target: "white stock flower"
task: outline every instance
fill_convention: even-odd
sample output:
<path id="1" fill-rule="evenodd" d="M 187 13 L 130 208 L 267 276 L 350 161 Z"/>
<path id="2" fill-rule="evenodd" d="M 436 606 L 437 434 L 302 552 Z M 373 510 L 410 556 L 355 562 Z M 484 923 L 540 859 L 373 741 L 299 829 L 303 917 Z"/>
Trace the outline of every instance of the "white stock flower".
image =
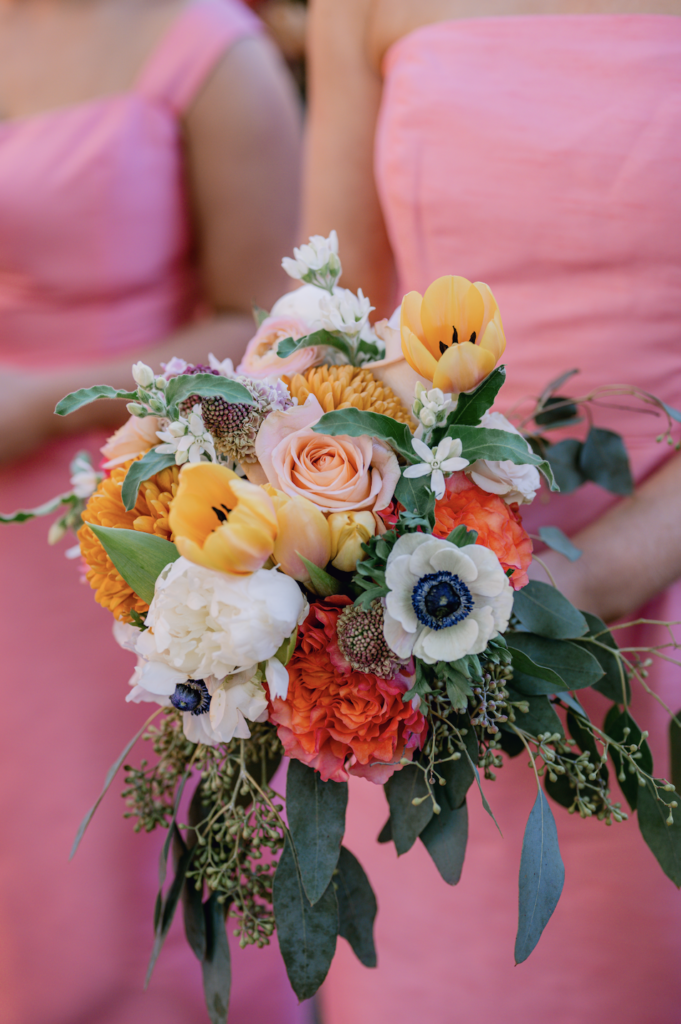
<path id="1" fill-rule="evenodd" d="M 388 557 L 385 577 L 389 592 L 385 598 L 384 637 L 390 648 L 402 659 L 413 655 L 430 664 L 440 661 L 451 662 L 470 654 L 482 654 L 490 640 L 507 627 L 513 606 L 513 590 L 496 555 L 483 545 L 470 545 L 462 550 L 450 542 L 420 533 L 410 533 L 399 538 Z"/>
<path id="2" fill-rule="evenodd" d="M 509 460 L 494 462 L 478 459 L 466 471 L 477 485 L 486 492 L 500 495 L 506 503 L 531 504 L 541 484 L 539 472 L 534 465 L 517 465 Z M 520 435 L 514 426 L 499 412 L 485 411 L 479 427 L 499 430 Z M 531 452 L 529 444 L 527 449 Z"/>
<path id="3" fill-rule="evenodd" d="M 416 438 L 412 438 L 412 446 L 417 454 L 422 458 L 422 462 L 408 467 L 403 471 L 403 475 L 408 478 L 416 478 L 430 474 L 431 478 L 430 485 L 434 495 L 438 500 L 445 495 L 445 478 L 444 474 L 459 471 L 468 466 L 468 460 L 461 457 L 462 445 L 460 439 L 445 437 L 439 443 L 437 448 L 431 449 L 422 441 Z"/>
<path id="4" fill-rule="evenodd" d="M 81 499 L 88 499 L 95 491 L 99 483 L 102 479 L 102 474 L 96 471 L 87 457 L 81 453 L 71 463 L 71 474 L 70 482 L 75 496 Z"/>
<path id="5" fill-rule="evenodd" d="M 149 661 L 145 667 L 143 685 L 154 692 L 171 694 L 172 672 L 176 681 L 213 677 L 221 679 L 268 661 L 306 616 L 308 609 L 307 603 L 295 581 L 277 570 L 260 570 L 249 575 L 238 576 L 207 569 L 181 557 L 163 570 L 156 583 L 155 594 L 146 619 L 147 629 L 139 635 L 135 650 Z"/>
<path id="6" fill-rule="evenodd" d="M 132 366 L 132 375 L 135 382 L 141 387 L 146 388 L 153 384 L 155 377 L 153 370 L 146 364 L 141 361 L 139 361 Z"/>
<path id="7" fill-rule="evenodd" d="M 327 237 L 316 235 L 310 237 L 308 243 L 294 249 L 294 258 L 286 257 L 282 260 L 282 267 L 289 276 L 296 280 L 303 280 L 322 288 L 328 289 L 333 287 L 343 271 L 338 256 L 338 239 L 335 230 Z"/>
<path id="8" fill-rule="evenodd" d="M 170 423 L 164 431 L 157 431 L 157 436 L 166 443 L 156 446 L 155 450 L 162 454 L 174 454 L 176 465 L 182 465 L 188 461 L 192 463 L 200 462 L 203 454 L 209 455 L 210 460 L 215 461 L 215 450 L 213 436 L 206 430 L 201 411 L 201 407 L 197 402 L 188 418 L 179 415 L 178 420 Z"/>
<path id="9" fill-rule="evenodd" d="M 374 308 L 359 288 L 356 295 L 347 289 L 337 289 L 333 295 L 324 296 L 320 303 L 320 314 L 322 326 L 329 331 L 339 332 L 351 337 L 359 335 L 367 326 L 370 313 Z"/>

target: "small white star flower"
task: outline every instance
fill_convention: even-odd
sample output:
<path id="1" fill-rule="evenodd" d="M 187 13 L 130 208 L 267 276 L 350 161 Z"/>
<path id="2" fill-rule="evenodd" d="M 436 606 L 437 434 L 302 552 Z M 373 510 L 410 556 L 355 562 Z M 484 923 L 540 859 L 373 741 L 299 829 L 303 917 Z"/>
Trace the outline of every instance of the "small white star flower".
<path id="1" fill-rule="evenodd" d="M 445 419 L 447 414 L 454 406 L 452 395 L 443 393 L 441 389 L 435 388 L 428 390 L 419 381 L 415 388 L 415 398 L 412 409 L 413 414 L 425 428 L 430 428 Z"/>
<path id="2" fill-rule="evenodd" d="M 403 475 L 408 478 L 415 478 L 431 474 L 431 488 L 437 500 L 445 495 L 445 474 L 462 470 L 469 465 L 469 461 L 461 457 L 462 445 L 461 440 L 447 437 L 438 443 L 437 448 L 431 449 L 422 441 L 416 438 L 412 438 L 412 446 L 423 462 L 408 467 L 403 471 Z"/>
<path id="3" fill-rule="evenodd" d="M 338 289 L 333 295 L 325 296 L 320 302 L 320 317 L 323 328 L 331 332 L 338 332 L 353 338 L 358 337 L 368 324 L 369 315 L 374 308 L 368 298 L 364 296 L 360 288 L 356 294 L 346 289 Z"/>
<path id="4" fill-rule="evenodd" d="M 311 236 L 308 243 L 294 249 L 294 258 L 286 257 L 282 260 L 282 267 L 291 278 L 309 283 L 321 288 L 331 291 L 342 273 L 341 265 L 338 255 L 338 239 L 335 231 L 331 231 L 328 238 L 319 235 Z"/>
<path id="5" fill-rule="evenodd" d="M 96 471 L 87 455 L 83 453 L 79 453 L 75 458 L 71 464 L 71 476 L 70 480 L 75 496 L 83 500 L 89 498 L 95 491 L 99 483 L 102 479 L 103 474 Z"/>
<path id="6" fill-rule="evenodd" d="M 166 443 L 156 446 L 155 450 L 161 454 L 174 454 L 176 465 L 182 465 L 187 462 L 195 463 L 201 461 L 203 455 L 207 456 L 210 461 L 215 461 L 216 454 L 212 435 L 207 431 L 202 417 L 200 404 L 196 404 L 188 418 L 180 416 L 178 420 L 170 423 L 165 430 L 157 432 L 157 436 Z"/>

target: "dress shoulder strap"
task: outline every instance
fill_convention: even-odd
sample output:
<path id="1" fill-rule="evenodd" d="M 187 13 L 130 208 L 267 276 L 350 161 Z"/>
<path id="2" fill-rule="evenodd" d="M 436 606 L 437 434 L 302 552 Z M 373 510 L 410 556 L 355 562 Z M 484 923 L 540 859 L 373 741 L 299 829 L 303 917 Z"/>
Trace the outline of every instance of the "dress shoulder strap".
<path id="1" fill-rule="evenodd" d="M 178 114 L 186 109 L 219 59 L 232 44 L 240 38 L 259 34 L 263 29 L 262 22 L 239 0 L 191 0 L 170 27 L 148 60 L 136 82 L 135 91 L 151 99 L 164 103 Z"/>

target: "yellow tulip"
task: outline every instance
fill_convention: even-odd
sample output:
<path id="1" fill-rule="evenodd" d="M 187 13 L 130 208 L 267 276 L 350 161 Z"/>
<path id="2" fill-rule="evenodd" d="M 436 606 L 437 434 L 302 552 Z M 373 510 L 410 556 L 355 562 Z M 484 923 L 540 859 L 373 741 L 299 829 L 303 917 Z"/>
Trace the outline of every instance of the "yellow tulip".
<path id="1" fill-rule="evenodd" d="M 373 513 L 366 511 L 332 513 L 327 520 L 331 531 L 332 549 L 331 556 L 333 565 L 341 571 L 353 572 L 358 562 L 363 560 L 366 556 L 361 547 L 362 543 L 366 543 L 376 532 L 376 524 Z"/>
<path id="2" fill-rule="evenodd" d="M 458 393 L 472 390 L 492 371 L 504 352 L 506 342 L 499 310 L 490 288 L 482 282 L 472 283 L 462 277 L 445 275 L 430 285 L 423 296 L 414 290 L 405 295 L 402 302 L 400 323 L 402 350 L 410 366 L 444 392 Z"/>
<path id="3" fill-rule="evenodd" d="M 278 522 L 278 532 L 273 551 L 273 561 L 278 563 L 282 571 L 293 578 L 302 582 L 309 581 L 309 572 L 299 555 L 321 568 L 325 568 L 330 558 L 331 543 L 329 527 L 326 518 L 317 505 L 302 496 L 291 497 L 267 484 L 264 489 L 272 500 Z"/>
<path id="4" fill-rule="evenodd" d="M 226 467 L 213 463 L 186 463 L 181 470 L 178 490 L 170 508 L 169 521 L 178 551 L 190 561 L 215 570 L 238 575 L 250 574 L 261 568 L 272 554 L 277 534 L 277 520 L 272 500 L 263 488 L 242 479 Z"/>

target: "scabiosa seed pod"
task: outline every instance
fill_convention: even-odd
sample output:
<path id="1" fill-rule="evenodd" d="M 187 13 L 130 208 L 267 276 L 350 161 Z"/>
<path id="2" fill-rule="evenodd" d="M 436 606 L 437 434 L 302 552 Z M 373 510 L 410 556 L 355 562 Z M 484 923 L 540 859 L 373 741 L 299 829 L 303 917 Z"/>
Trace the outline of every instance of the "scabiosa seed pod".
<path id="1" fill-rule="evenodd" d="M 357 605 L 348 605 L 339 616 L 337 624 L 337 647 L 342 658 L 356 671 L 373 674 L 385 679 L 393 678 L 408 662 L 398 658 L 385 641 L 383 629 L 384 613 L 381 601 L 376 598 L 366 610 Z"/>

